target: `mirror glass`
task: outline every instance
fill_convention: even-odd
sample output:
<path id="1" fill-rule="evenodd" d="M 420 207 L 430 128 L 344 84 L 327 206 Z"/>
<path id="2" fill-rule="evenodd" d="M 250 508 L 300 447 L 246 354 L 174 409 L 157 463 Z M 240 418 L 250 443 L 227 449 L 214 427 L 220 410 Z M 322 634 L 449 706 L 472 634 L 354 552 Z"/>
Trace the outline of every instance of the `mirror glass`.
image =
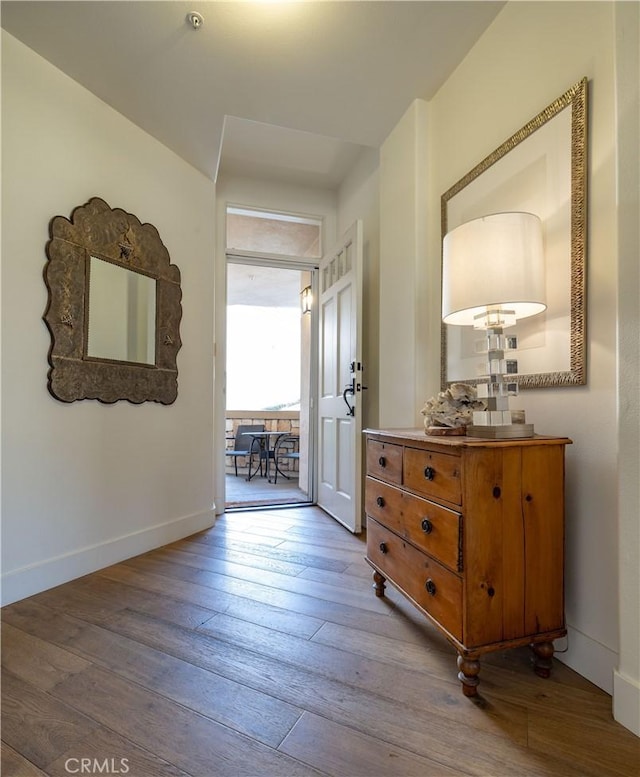
<path id="1" fill-rule="evenodd" d="M 155 349 L 156 339 L 156 279 L 90 255 L 87 353 L 88 357 L 154 365 L 156 361 Z"/>

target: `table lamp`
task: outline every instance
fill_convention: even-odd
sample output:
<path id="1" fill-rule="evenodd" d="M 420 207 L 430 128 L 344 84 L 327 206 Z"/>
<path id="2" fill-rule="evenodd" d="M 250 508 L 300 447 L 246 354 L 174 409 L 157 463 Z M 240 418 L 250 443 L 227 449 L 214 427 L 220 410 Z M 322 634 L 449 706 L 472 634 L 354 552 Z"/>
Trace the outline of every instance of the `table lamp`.
<path id="1" fill-rule="evenodd" d="M 486 362 L 484 374 L 477 383 L 477 396 L 485 401 L 487 410 L 473 412 L 473 423 L 467 427 L 467 436 L 498 438 L 531 437 L 534 433 L 532 424 L 514 423 L 509 408 L 509 395 L 517 394 L 517 362 L 515 358 L 505 359 L 505 350 L 515 349 L 518 339 L 504 335 L 504 330 L 514 325 L 516 320 L 535 315 L 546 310 L 543 243 L 541 220 L 533 214 L 521 212 L 506 212 L 488 215 L 466 222 L 446 234 L 443 242 L 442 319 L 445 324 L 469 326 L 486 331 Z"/>

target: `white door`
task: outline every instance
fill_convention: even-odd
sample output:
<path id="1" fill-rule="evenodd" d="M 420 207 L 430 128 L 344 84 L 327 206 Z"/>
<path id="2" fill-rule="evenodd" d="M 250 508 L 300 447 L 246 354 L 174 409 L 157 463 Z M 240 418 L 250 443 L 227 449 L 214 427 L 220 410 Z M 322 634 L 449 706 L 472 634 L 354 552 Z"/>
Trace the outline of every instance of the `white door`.
<path id="1" fill-rule="evenodd" d="M 318 505 L 354 533 L 360 533 L 362 525 L 361 485 L 362 469 L 361 435 L 362 431 L 362 383 L 361 326 L 363 249 L 362 242 L 362 221 L 357 221 L 345 234 L 334 250 L 325 256 L 320 263 L 319 282 L 319 379 L 318 402 Z"/>

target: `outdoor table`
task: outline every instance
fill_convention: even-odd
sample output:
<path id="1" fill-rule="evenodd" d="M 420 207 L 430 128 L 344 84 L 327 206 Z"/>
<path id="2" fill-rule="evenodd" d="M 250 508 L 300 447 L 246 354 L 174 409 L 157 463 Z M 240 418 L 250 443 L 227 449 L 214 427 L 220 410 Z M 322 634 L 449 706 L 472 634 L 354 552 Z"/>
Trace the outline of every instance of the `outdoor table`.
<path id="1" fill-rule="evenodd" d="M 253 472 L 251 471 L 252 451 L 250 455 L 249 470 L 246 480 L 250 481 L 257 473 L 263 460 L 265 461 L 265 476 L 269 482 L 272 482 L 269 476 L 270 470 L 270 463 L 273 459 L 275 469 L 284 475 L 278 468 L 277 462 L 275 458 L 275 451 L 278 441 L 282 437 L 297 437 L 290 432 L 278 431 L 256 431 L 254 432 L 246 432 L 241 436 L 249 436 L 258 441 L 260 447 L 258 464 Z M 273 444 L 271 442 L 273 437 Z"/>

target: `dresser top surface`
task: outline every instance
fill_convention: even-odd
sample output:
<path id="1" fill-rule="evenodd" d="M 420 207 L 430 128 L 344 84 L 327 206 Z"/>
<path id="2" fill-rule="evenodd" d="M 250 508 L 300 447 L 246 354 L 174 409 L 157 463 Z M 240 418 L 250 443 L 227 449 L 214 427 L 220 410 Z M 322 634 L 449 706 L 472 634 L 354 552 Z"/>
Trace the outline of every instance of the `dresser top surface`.
<path id="1" fill-rule="evenodd" d="M 433 444 L 452 448 L 503 447 L 510 447 L 528 445 L 567 445 L 572 443 L 571 439 L 564 437 L 541 435 L 537 434 L 528 438 L 493 439 L 463 436 L 433 436 L 426 434 L 425 430 L 420 428 L 388 428 L 386 429 L 366 429 L 362 432 L 369 437 L 376 439 L 394 440 L 399 443 L 406 442 L 413 442 Z"/>

